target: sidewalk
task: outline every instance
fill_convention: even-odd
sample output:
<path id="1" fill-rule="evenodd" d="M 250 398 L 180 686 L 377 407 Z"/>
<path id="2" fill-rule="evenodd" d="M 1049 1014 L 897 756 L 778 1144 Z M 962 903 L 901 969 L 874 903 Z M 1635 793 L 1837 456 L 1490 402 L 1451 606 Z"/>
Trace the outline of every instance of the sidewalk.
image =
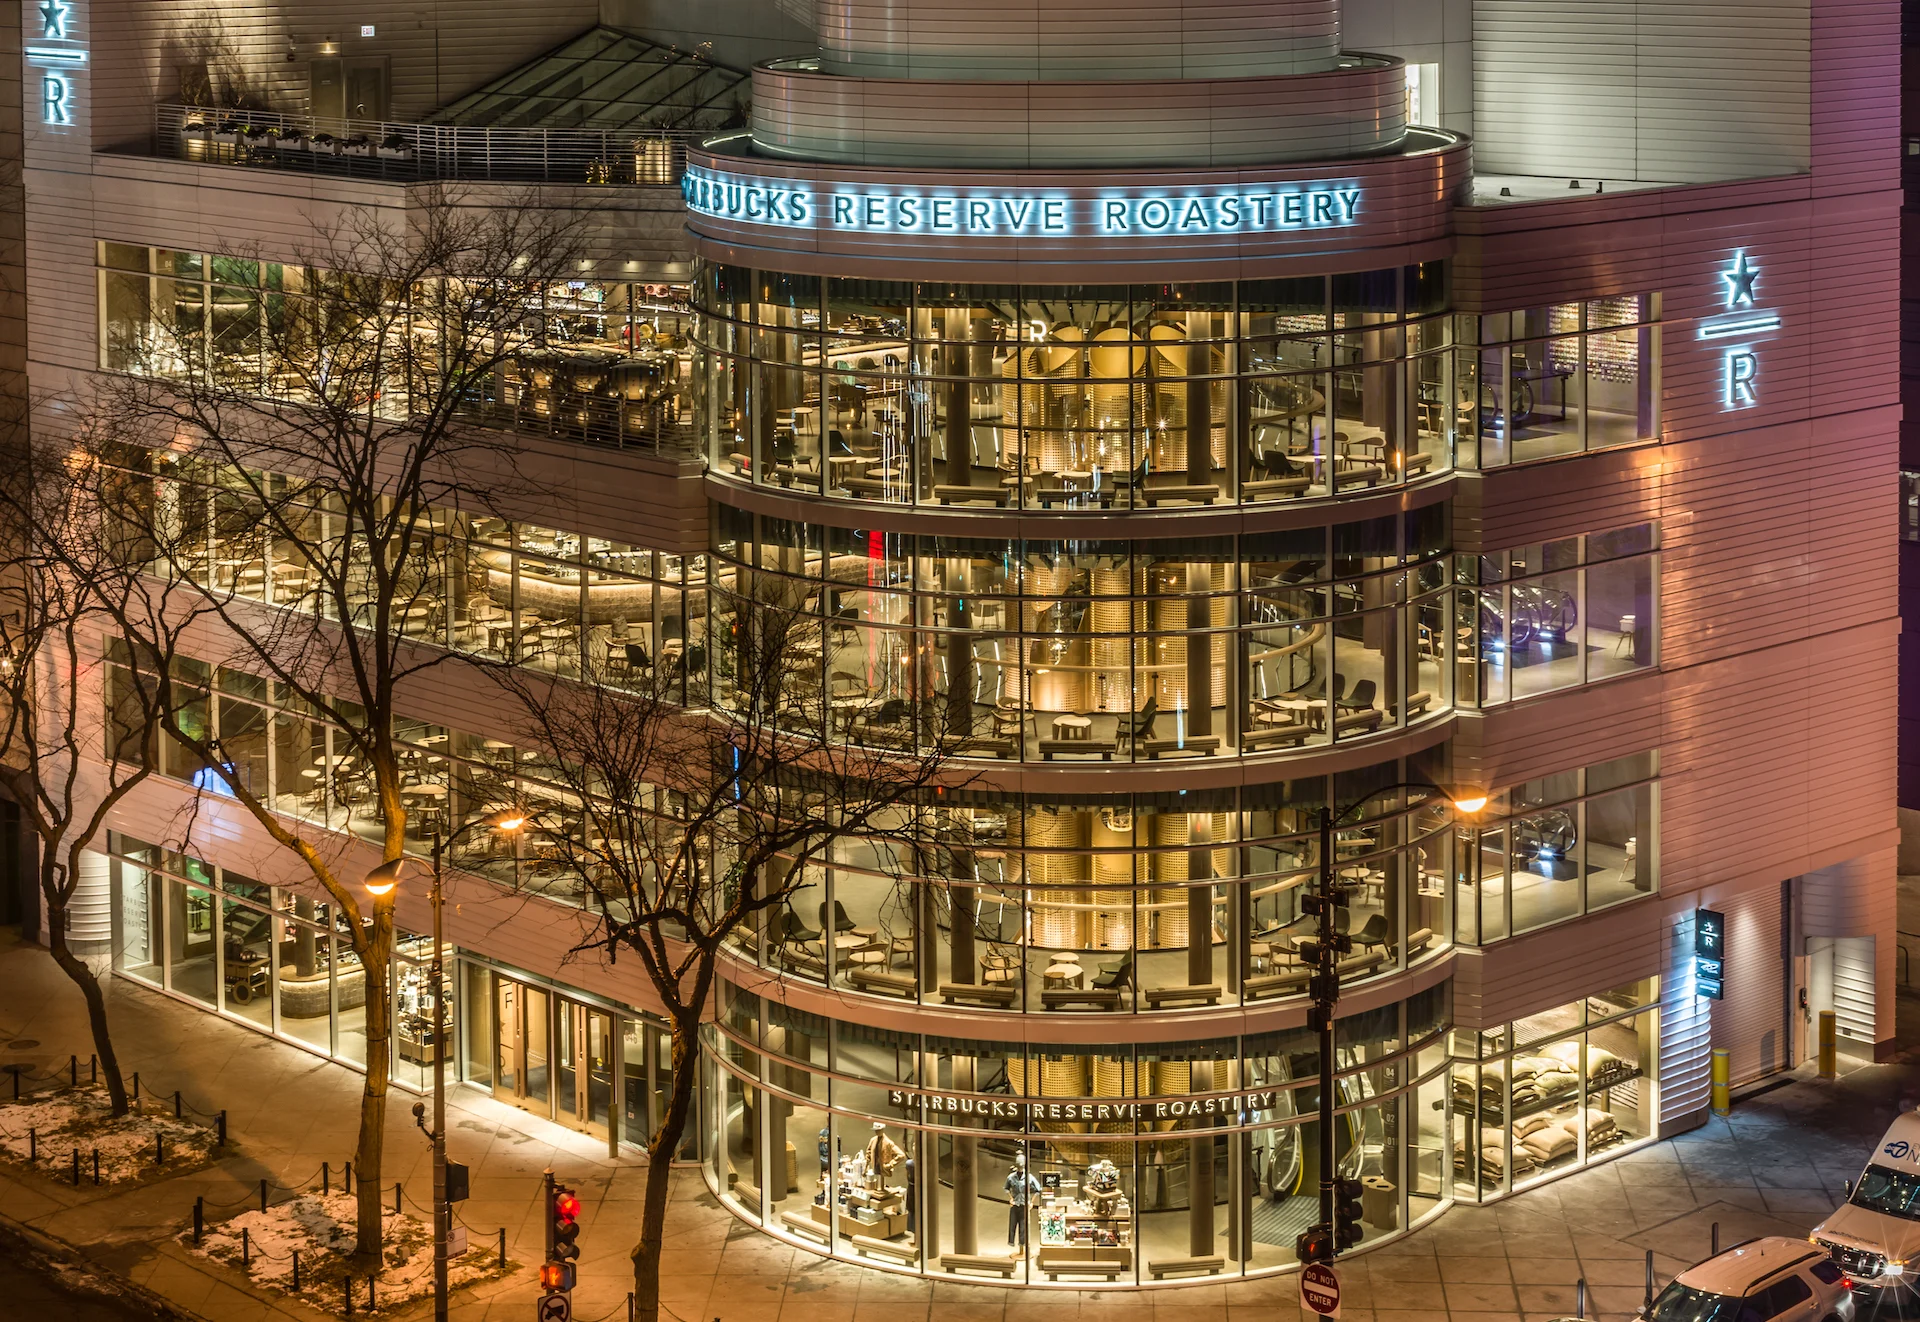
<path id="1" fill-rule="evenodd" d="M 1710 1223 L 1719 1221 L 1722 1244 L 1761 1234 L 1802 1235 L 1836 1203 L 1903 1096 L 1920 1097 L 1920 1069 L 1908 1061 L 1857 1070 L 1835 1084 L 1796 1079 L 1739 1103 L 1733 1117 L 1488 1207 L 1458 1206 L 1424 1231 L 1341 1264 L 1347 1322 L 1521 1322 L 1573 1313 L 1575 1280 L 1589 1281 L 1588 1317 L 1626 1319 L 1641 1302 L 1645 1250 L 1653 1248 L 1661 1281 L 1707 1253 Z M 321 1316 L 273 1296 L 258 1295 L 176 1243 L 198 1194 L 217 1204 L 244 1199 L 262 1177 L 292 1184 L 351 1156 L 360 1075 L 147 991 L 119 983 L 111 994 L 116 1038 L 128 1066 L 206 1110 L 227 1107 L 235 1154 L 205 1171 L 125 1192 L 0 1176 L 0 1216 L 62 1239 L 98 1263 L 215 1322 Z M 1294 1277 L 1126 1293 L 1037 1291 L 931 1282 L 829 1261 L 766 1236 L 722 1211 L 693 1170 L 677 1174 L 666 1256 L 664 1302 L 684 1322 L 1095 1322 L 1266 1322 L 1296 1318 Z M 608 1159 L 604 1145 L 459 1089 L 449 1095 L 450 1157 L 471 1165 L 473 1197 L 458 1210 L 478 1238 L 502 1225 L 522 1272 L 456 1297 L 454 1316 L 465 1322 L 527 1322 L 543 1243 L 539 1176 L 549 1164 L 583 1199 L 578 1320 L 622 1319 L 644 1169 Z M 48 1070 L 89 1052 L 79 998 L 42 950 L 0 936 L 0 1061 Z M 391 1096 L 385 1184 L 400 1181 L 424 1205 L 431 1185 L 429 1150 L 410 1117 L 411 1094 Z"/>

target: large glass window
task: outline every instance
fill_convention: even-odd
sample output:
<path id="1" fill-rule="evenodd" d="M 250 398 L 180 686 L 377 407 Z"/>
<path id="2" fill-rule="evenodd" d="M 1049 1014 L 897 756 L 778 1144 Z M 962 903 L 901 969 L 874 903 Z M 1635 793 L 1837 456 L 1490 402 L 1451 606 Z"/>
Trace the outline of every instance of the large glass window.
<path id="1" fill-rule="evenodd" d="M 960 756 L 1039 761 L 1160 761 L 1269 753 L 1359 738 L 1432 718 L 1451 706 L 1457 595 L 1446 591 L 1447 510 L 1438 504 L 1397 517 L 1266 535 L 1159 542 L 1021 541 L 915 536 L 812 526 L 721 507 L 716 513 L 713 587 L 716 634 L 735 640 L 714 658 L 715 699 L 724 706 L 754 654 L 740 650 L 776 630 L 792 670 L 783 696 L 794 722 L 887 747 L 945 745 Z"/>
<path id="2" fill-rule="evenodd" d="M 809 1015 L 726 986 L 724 1011 L 710 1030 L 705 1057 L 713 1072 L 709 1177 L 731 1210 L 817 1252 L 939 1275 L 1081 1288 L 1257 1273 L 1294 1264 L 1294 1238 L 1318 1213 L 1317 1040 L 1304 1030 L 1175 1044 L 1085 1046 L 937 1038 Z M 1336 1043 L 1338 1172 L 1367 1182 L 1362 1224 L 1369 1240 L 1396 1233 L 1439 1208 L 1448 1112 L 1445 987 L 1341 1021 Z"/>
<path id="3" fill-rule="evenodd" d="M 1489 468 L 1657 438 L 1660 354 L 1659 295 L 1620 296 L 1454 320 L 1461 347 L 1455 356 L 1462 467 Z"/>
<path id="4" fill-rule="evenodd" d="M 1444 471 L 1452 464 L 1454 370 L 1444 264 L 1325 278 L 1138 286 L 986 286 L 813 278 L 709 264 L 696 279 L 699 427 L 715 474 L 861 501 L 1073 512 L 1300 500 L 1380 488 Z"/>
<path id="5" fill-rule="evenodd" d="M 1456 580 L 1461 584 L 1453 607 L 1458 629 L 1458 703 L 1485 706 L 1531 697 L 1658 666 L 1658 525 L 1649 523 L 1503 551 L 1455 557 Z"/>
<path id="6" fill-rule="evenodd" d="M 1455 910 L 1461 942 L 1485 944 L 1547 926 L 1654 892 L 1659 885 L 1658 754 L 1650 751 L 1529 782 L 1494 794 L 1483 812 L 1461 826 L 1461 894 Z"/>

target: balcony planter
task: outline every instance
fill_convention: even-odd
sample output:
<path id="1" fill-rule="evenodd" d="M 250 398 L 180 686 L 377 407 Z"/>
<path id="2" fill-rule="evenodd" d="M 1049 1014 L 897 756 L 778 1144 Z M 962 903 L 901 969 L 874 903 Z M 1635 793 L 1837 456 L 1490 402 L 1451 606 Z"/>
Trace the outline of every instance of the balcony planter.
<path id="1" fill-rule="evenodd" d="M 281 129 L 270 134 L 269 144 L 276 149 L 286 151 L 302 151 L 310 149 L 310 141 L 305 132 L 297 129 Z"/>
<path id="2" fill-rule="evenodd" d="M 310 143 L 311 150 L 316 154 L 331 155 L 339 155 L 340 147 L 340 141 L 331 134 L 320 133 L 312 136 Z"/>
<path id="3" fill-rule="evenodd" d="M 408 160 L 414 157 L 414 150 L 407 138 L 399 134 L 390 134 L 380 143 L 379 154 L 382 158 Z"/>
<path id="4" fill-rule="evenodd" d="M 351 156 L 370 157 L 374 154 L 374 147 L 370 139 L 363 136 L 356 136 L 347 140 L 344 146 L 346 154 Z"/>
<path id="5" fill-rule="evenodd" d="M 180 130 L 182 137 L 204 141 L 211 137 L 212 127 L 203 121 L 194 120 L 182 123 Z"/>
<path id="6" fill-rule="evenodd" d="M 244 127 L 241 131 L 241 137 L 248 146 L 258 148 L 268 147 L 275 139 L 276 135 L 274 130 L 265 126 L 256 125 Z"/>

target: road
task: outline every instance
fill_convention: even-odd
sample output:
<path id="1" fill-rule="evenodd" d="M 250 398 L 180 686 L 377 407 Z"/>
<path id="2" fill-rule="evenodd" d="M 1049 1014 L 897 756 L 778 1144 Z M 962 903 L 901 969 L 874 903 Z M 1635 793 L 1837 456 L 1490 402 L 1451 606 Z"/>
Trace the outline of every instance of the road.
<path id="1" fill-rule="evenodd" d="M 150 1314 L 135 1305 L 119 1303 L 93 1295 L 74 1293 L 58 1288 L 44 1265 L 17 1255 L 6 1237 L 0 1237 L 0 1299 L 6 1302 L 1 1310 L 9 1319 L 57 1319 L 61 1322 L 150 1322 Z"/>

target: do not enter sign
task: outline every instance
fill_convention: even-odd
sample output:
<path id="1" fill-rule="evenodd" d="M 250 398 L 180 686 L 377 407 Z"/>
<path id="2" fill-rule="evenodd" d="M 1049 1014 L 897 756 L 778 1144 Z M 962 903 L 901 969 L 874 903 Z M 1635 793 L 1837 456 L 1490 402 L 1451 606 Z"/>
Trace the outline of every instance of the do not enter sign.
<path id="1" fill-rule="evenodd" d="M 1300 1301 L 1302 1309 L 1320 1316 L 1334 1318 L 1340 1318 L 1340 1286 L 1338 1277 L 1332 1266 L 1324 1264 L 1309 1264 L 1303 1268 L 1300 1280 Z"/>

